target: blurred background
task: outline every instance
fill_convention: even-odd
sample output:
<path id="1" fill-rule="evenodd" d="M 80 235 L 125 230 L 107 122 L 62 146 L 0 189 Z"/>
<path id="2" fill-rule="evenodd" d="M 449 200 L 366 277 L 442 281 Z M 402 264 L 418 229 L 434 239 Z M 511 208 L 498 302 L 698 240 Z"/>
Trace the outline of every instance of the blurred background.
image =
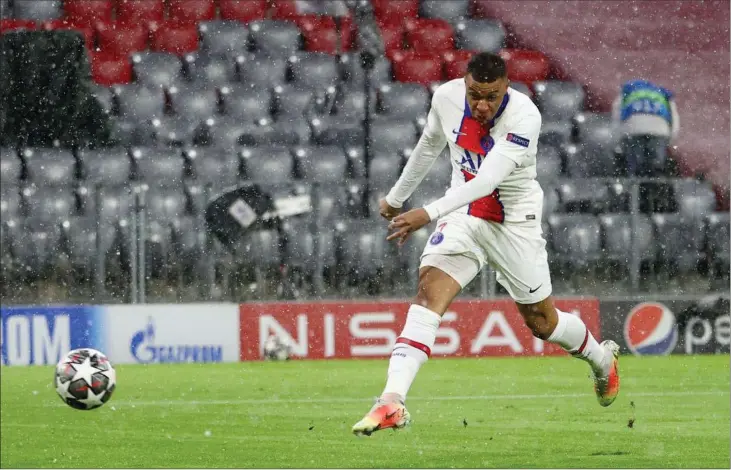
<path id="1" fill-rule="evenodd" d="M 377 202 L 394 184 L 424 125 L 431 95 L 440 83 L 462 76 L 474 51 L 497 51 L 506 59 L 513 88 L 531 96 L 544 114 L 538 153 L 538 179 L 545 193 L 543 226 L 548 245 L 555 294 L 600 296 L 658 294 L 686 296 L 729 292 L 729 3 L 725 1 L 589 1 L 386 0 L 336 1 L 250 0 L 0 0 L 0 119 L 2 304 L 244 301 L 256 299 L 401 298 L 414 294 L 420 252 L 433 226 L 416 233 L 402 250 L 385 242 L 386 223 L 378 217 Z M 310 212 L 255 225 L 232 247 L 225 247 L 205 228 L 204 209 L 211 199 L 242 182 L 254 182 L 279 201 L 304 201 Z M 611 111 L 624 83 L 645 79 L 672 92 L 679 119 L 677 134 L 641 151 L 651 165 L 633 165 L 637 142 Z M 440 197 L 449 184 L 452 169 L 445 153 L 406 206 L 419 207 Z M 506 295 L 487 269 L 463 295 L 486 298 Z"/>

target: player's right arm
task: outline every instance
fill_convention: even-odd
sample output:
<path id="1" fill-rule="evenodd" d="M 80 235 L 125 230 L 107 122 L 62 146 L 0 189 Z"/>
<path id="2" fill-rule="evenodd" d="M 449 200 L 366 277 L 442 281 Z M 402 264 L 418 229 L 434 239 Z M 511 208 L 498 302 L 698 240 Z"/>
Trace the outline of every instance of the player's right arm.
<path id="1" fill-rule="evenodd" d="M 382 202 L 380 209 L 383 216 L 389 219 L 397 214 L 405 201 L 410 197 L 426 175 L 435 161 L 447 144 L 447 140 L 442 128 L 436 103 L 437 97 L 435 93 L 427 119 L 427 123 L 419 140 L 412 152 L 403 171 L 398 180 Z"/>

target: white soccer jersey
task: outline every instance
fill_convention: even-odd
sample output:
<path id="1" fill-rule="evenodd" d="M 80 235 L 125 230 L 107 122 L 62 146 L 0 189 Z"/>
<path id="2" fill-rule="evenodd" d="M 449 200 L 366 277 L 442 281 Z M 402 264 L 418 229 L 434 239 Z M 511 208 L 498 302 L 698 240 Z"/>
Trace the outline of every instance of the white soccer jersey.
<path id="1" fill-rule="evenodd" d="M 471 112 L 466 101 L 466 87 L 464 79 L 460 78 L 448 82 L 439 87 L 434 94 L 425 129 L 400 178 L 387 197 L 387 202 L 394 207 L 400 207 L 416 188 L 445 146 L 449 146 L 452 169 L 451 187 L 439 202 L 444 202 L 455 190 L 474 178 L 487 155 L 499 154 L 513 161 L 516 166 L 509 175 L 500 181 L 496 181 L 497 187 L 492 193 L 454 210 L 494 222 L 531 222 L 540 223 L 543 200 L 543 192 L 536 180 L 536 152 L 541 123 L 540 112 L 528 96 L 510 87 L 496 115 L 489 126 L 483 126 L 471 117 Z M 427 210 L 434 219 L 434 207 L 427 206 Z"/>

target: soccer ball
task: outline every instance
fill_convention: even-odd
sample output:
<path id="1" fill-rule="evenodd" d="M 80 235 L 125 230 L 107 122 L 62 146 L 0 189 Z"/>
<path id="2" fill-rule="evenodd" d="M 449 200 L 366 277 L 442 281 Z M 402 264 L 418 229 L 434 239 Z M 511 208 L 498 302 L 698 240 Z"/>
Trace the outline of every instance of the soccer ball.
<path id="1" fill-rule="evenodd" d="M 54 377 L 54 386 L 59 396 L 65 403 L 73 408 L 81 410 L 90 410 L 100 407 L 109 400 L 116 387 L 116 372 L 106 356 L 99 351 L 87 348 L 73 350 L 67 353 L 56 366 Z"/>
<path id="2" fill-rule="evenodd" d="M 272 360 L 289 360 L 290 356 L 290 346 L 285 340 L 276 335 L 271 335 L 264 344 L 263 353 L 265 359 Z"/>

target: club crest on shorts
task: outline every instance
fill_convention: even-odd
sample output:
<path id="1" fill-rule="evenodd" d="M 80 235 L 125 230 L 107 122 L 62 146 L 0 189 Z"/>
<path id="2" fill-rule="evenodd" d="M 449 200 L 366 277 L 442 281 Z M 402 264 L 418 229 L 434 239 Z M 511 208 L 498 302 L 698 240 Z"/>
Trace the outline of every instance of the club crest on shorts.
<path id="1" fill-rule="evenodd" d="M 443 233 L 438 231 L 439 232 L 434 232 L 430 238 L 429 243 L 432 245 L 436 245 L 442 242 L 444 238 L 444 234 Z"/>

